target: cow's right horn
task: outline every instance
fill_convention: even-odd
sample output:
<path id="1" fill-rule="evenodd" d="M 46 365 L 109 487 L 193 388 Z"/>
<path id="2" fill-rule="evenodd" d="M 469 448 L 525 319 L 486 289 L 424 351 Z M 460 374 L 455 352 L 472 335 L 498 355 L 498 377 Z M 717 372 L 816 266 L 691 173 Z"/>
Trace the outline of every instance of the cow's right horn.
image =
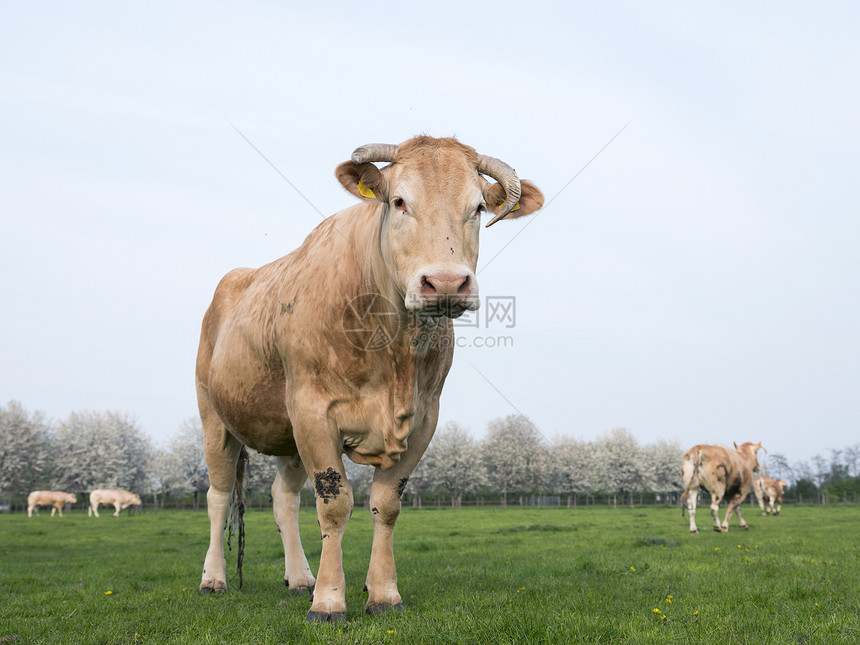
<path id="1" fill-rule="evenodd" d="M 521 186 L 520 181 L 514 169 L 504 162 L 495 158 L 483 155 L 479 155 L 478 171 L 493 178 L 503 186 L 506 192 L 506 200 L 498 212 L 486 225 L 488 227 L 505 217 L 517 206 L 521 193 Z"/>
<path id="2" fill-rule="evenodd" d="M 351 156 L 352 163 L 359 164 L 373 162 L 393 162 L 397 154 L 398 146 L 391 144 L 382 144 L 377 143 L 373 144 L 366 144 L 355 149 Z"/>

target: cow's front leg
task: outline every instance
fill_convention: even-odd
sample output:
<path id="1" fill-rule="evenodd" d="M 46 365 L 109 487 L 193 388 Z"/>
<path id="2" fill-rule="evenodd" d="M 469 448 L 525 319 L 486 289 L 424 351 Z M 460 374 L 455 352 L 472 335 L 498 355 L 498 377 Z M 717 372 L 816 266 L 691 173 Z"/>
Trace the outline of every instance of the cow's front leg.
<path id="1" fill-rule="evenodd" d="M 371 557 L 366 580 L 367 600 L 366 613 L 376 615 L 392 610 L 403 610 L 402 600 L 398 590 L 393 545 L 394 528 L 401 509 L 401 497 L 410 475 L 421 459 L 434 433 L 438 416 L 438 402 L 429 411 L 423 423 L 410 435 L 408 448 L 393 467 L 385 471 L 379 470 L 375 472 L 371 490 L 370 505 L 373 524 L 373 539 Z"/>
<path id="2" fill-rule="evenodd" d="M 121 509 L 121 506 L 119 502 L 116 502 L 114 505 L 115 509 L 115 513 L 112 515 L 115 517 L 119 517 Z"/>
<path id="3" fill-rule="evenodd" d="M 736 496 L 729 501 L 724 521 L 722 527 L 722 532 L 727 532 L 730 518 L 733 513 L 737 514 L 740 525 L 740 529 L 747 530 L 748 526 L 742 516 L 742 511 L 741 509 L 743 500 L 743 496 Z"/>
<path id="4" fill-rule="evenodd" d="M 401 509 L 400 496 L 408 478 L 405 474 L 402 478 L 382 471 L 376 471 L 371 490 L 370 503 L 373 526 L 373 539 L 371 556 L 365 585 L 369 596 L 366 605 L 366 614 L 377 615 L 390 610 L 403 610 L 402 600 L 398 590 L 393 547 L 393 536 L 396 522 Z"/>
<path id="5" fill-rule="evenodd" d="M 300 502 L 300 490 L 307 478 L 304 467 L 299 457 L 278 457 L 278 473 L 272 486 L 273 509 L 275 522 L 282 539 L 284 549 L 285 563 L 284 581 L 292 593 L 303 594 L 313 590 L 316 581 L 311 572 L 301 542 L 298 517 Z"/>
<path id="6" fill-rule="evenodd" d="M 307 622 L 341 622 L 346 620 L 345 582 L 342 557 L 342 537 L 353 508 L 353 495 L 351 487 L 346 478 L 340 455 L 332 451 L 335 458 L 327 460 L 302 457 L 313 484 L 316 495 L 316 505 L 321 534 L 322 545 L 319 568 L 317 576 L 310 610 L 307 615 Z"/>

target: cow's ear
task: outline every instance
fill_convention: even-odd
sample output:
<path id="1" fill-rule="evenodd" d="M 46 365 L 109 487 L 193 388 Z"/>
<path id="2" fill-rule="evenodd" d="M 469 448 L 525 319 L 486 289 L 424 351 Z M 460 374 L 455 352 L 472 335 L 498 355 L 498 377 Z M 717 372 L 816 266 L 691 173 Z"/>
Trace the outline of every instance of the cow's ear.
<path id="1" fill-rule="evenodd" d="M 362 200 L 376 200 L 387 204 L 388 198 L 388 184 L 387 180 L 380 170 L 372 163 L 356 164 L 348 160 L 337 167 L 335 173 L 338 180 L 345 189 Z"/>
<path id="2" fill-rule="evenodd" d="M 521 180 L 521 195 L 517 206 L 503 219 L 512 219 L 530 214 L 540 209 L 544 203 L 544 196 L 538 187 L 528 180 Z M 506 194 L 503 186 L 497 183 L 490 184 L 486 182 L 484 186 L 483 194 L 490 211 L 494 214 L 498 213 L 506 198 Z"/>

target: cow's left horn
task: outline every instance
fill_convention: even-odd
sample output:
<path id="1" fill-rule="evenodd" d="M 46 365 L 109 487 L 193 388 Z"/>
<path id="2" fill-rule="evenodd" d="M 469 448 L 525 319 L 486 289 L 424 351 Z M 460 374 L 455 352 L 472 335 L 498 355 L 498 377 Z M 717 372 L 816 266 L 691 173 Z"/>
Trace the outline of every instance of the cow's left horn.
<path id="1" fill-rule="evenodd" d="M 366 144 L 355 149 L 351 156 L 352 162 L 356 164 L 375 162 L 393 162 L 397 154 L 398 146 L 391 144 L 380 144 Z"/>
<path id="2" fill-rule="evenodd" d="M 514 169 L 504 162 L 495 158 L 479 154 L 478 172 L 487 175 L 499 182 L 506 190 L 506 200 L 498 212 L 486 225 L 488 227 L 503 218 L 515 208 L 521 195 L 521 185 Z"/>

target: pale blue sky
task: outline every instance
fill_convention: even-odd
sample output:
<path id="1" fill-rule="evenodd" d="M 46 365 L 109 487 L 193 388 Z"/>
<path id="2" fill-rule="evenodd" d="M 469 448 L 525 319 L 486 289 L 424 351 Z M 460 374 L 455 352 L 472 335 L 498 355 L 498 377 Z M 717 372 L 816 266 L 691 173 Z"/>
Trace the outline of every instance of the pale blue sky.
<path id="1" fill-rule="evenodd" d="M 513 348 L 459 347 L 443 399 L 441 421 L 458 420 L 479 436 L 490 419 L 521 411 L 548 437 L 561 433 L 589 439 L 623 425 L 646 444 L 662 437 L 682 444 L 756 441 L 795 460 L 858 442 L 860 422 L 860 203 L 856 177 L 860 169 L 859 10 L 855 4 L 737 3 L 704 8 L 683 3 L 436 3 L 428 9 L 402 3 L 228 3 L 44 3 L 0 8 L 0 401 L 14 399 L 59 419 L 78 409 L 127 410 L 156 440 L 171 437 L 182 420 L 196 414 L 192 371 L 201 318 L 219 278 L 235 266 L 259 266 L 294 249 L 320 220 L 354 200 L 335 181 L 332 170 L 362 143 L 402 141 L 415 134 L 454 135 L 486 154 L 502 158 L 543 189 L 550 204 L 531 221 L 502 222 L 483 233 L 478 277 L 483 295 L 516 297 L 516 327 L 461 329 L 463 340 L 510 335 Z M 311 203 L 311 207 L 229 124 L 242 131 Z M 566 185 L 625 124 L 630 124 L 570 185 Z"/>

